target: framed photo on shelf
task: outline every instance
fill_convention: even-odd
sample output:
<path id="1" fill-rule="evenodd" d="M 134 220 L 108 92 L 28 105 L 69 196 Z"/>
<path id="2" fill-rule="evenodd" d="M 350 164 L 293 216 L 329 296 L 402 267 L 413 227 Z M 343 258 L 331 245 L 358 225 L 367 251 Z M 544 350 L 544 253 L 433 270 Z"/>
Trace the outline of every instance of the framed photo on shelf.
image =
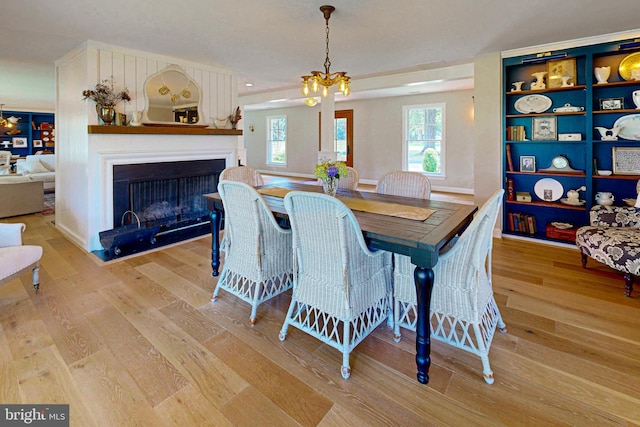
<path id="1" fill-rule="evenodd" d="M 557 118 L 554 116 L 542 116 L 540 117 L 532 117 L 532 140 L 557 140 Z"/>
<path id="2" fill-rule="evenodd" d="M 613 169 L 613 174 L 626 175 L 640 175 L 640 147 L 612 147 Z"/>
<path id="3" fill-rule="evenodd" d="M 535 160 L 535 156 L 528 155 L 526 156 L 520 156 L 520 172 L 527 172 L 532 173 L 536 172 Z"/>
<path id="4" fill-rule="evenodd" d="M 36 139 L 34 139 L 33 142 L 33 147 L 38 148 L 43 147 L 43 143 L 42 140 Z"/>
<path id="5" fill-rule="evenodd" d="M 551 60 L 547 62 L 547 88 L 556 88 L 570 86 L 574 86 L 576 83 L 576 58 L 563 58 L 565 59 Z"/>
<path id="6" fill-rule="evenodd" d="M 624 107 L 624 99 L 625 98 L 622 97 L 618 98 L 611 98 L 601 99 L 600 102 L 600 109 L 603 110 L 614 110 L 623 109 Z"/>
<path id="7" fill-rule="evenodd" d="M 28 144 L 27 143 L 27 138 L 25 137 L 13 137 L 12 140 L 12 144 L 13 148 L 27 148 Z"/>

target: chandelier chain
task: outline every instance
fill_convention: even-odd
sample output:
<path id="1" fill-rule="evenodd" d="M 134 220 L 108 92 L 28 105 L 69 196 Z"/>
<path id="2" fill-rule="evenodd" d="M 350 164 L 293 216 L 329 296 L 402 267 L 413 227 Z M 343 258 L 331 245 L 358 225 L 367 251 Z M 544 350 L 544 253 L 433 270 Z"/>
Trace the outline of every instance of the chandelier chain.
<path id="1" fill-rule="evenodd" d="M 324 65 L 326 74 L 330 74 L 330 70 L 331 62 L 329 58 L 329 37 L 330 27 L 329 29 L 328 18 L 326 21 L 326 57 Z"/>

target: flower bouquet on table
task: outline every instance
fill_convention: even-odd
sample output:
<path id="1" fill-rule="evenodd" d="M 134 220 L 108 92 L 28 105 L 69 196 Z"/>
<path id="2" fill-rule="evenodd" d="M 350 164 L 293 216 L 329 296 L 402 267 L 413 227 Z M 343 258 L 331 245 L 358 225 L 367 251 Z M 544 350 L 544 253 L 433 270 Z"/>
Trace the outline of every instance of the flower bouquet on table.
<path id="1" fill-rule="evenodd" d="M 338 180 L 342 177 L 346 177 L 348 174 L 348 169 L 344 162 L 336 161 L 324 161 L 315 166 L 315 176 L 323 181 L 323 188 L 325 193 L 335 197 L 338 186 Z"/>

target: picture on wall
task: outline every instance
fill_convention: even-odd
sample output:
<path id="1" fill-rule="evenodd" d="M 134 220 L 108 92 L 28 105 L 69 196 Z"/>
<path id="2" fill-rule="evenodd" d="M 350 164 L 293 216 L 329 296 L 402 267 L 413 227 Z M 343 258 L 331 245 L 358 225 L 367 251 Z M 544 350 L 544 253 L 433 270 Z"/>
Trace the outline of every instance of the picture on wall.
<path id="1" fill-rule="evenodd" d="M 33 142 L 33 147 L 38 148 L 43 147 L 43 143 L 42 140 L 36 139 L 34 139 Z"/>
<path id="2" fill-rule="evenodd" d="M 25 137 L 16 137 L 12 138 L 12 144 L 13 148 L 26 148 L 28 147 L 27 138 Z"/>

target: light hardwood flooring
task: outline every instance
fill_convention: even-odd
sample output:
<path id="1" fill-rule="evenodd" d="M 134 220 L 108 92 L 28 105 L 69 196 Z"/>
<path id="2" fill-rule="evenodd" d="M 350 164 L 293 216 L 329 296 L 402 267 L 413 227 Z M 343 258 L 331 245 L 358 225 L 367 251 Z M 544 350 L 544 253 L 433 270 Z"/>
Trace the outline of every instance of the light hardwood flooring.
<path id="1" fill-rule="evenodd" d="M 480 359 L 439 342 L 432 343 L 430 383 L 422 386 L 415 379 L 414 334 L 406 331 L 401 343 L 393 343 L 391 331 L 382 325 L 351 354 L 352 378 L 344 381 L 340 374 L 341 355 L 336 350 L 293 328 L 284 343 L 277 336 L 291 296 L 286 293 L 259 307 L 257 325 L 249 326 L 249 305 L 222 291 L 219 302 L 209 302 L 216 280 L 210 273 L 210 236 L 106 265 L 72 244 L 51 225 L 52 216 L 32 215 L 2 220 L 28 224 L 24 242 L 43 246 L 40 294 L 34 295 L 29 273 L 0 288 L 0 403 L 69 403 L 72 426 L 203 426 L 244 425 L 248 426 L 483 425 L 530 425 L 625 426 L 640 425 L 640 289 L 630 299 L 623 296 L 623 279 L 603 266 L 591 261 L 587 270 L 581 269 L 578 251 L 515 240 L 496 240 L 493 255 L 493 275 L 496 298 L 509 332 L 496 335 L 489 355 L 496 380 L 491 386 L 482 380 Z"/>

